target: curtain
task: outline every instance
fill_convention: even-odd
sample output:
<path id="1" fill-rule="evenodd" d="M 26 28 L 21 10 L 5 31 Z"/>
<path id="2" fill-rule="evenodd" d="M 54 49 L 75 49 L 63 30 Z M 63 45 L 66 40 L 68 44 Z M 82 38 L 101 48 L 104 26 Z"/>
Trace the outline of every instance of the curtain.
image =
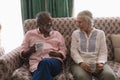
<path id="1" fill-rule="evenodd" d="M 73 0 L 46 0 L 47 7 L 49 12 L 50 12 L 53 17 L 71 17 L 72 16 L 73 4 Z"/>
<path id="2" fill-rule="evenodd" d="M 23 21 L 27 19 L 34 18 L 35 18 L 36 14 L 41 11 L 48 11 L 51 15 L 53 17 L 71 17 L 72 16 L 73 4 L 73 0 L 21 0 L 21 4 L 22 18 Z"/>

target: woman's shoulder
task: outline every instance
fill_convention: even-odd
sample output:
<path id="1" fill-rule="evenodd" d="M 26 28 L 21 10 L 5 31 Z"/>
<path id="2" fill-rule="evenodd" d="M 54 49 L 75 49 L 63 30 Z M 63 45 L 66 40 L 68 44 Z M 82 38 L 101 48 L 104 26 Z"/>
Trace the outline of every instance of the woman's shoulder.
<path id="1" fill-rule="evenodd" d="M 95 29 L 97 28 L 93 29 L 100 33 L 104 33 L 104 31 L 99 29 Z"/>
<path id="2" fill-rule="evenodd" d="M 73 33 L 75 34 L 80 32 L 80 30 L 78 29 L 76 30 L 74 30 Z"/>
<path id="3" fill-rule="evenodd" d="M 79 35 L 80 31 L 81 30 L 76 29 L 78 30 L 74 30 L 72 33 L 72 36 L 79 36 L 80 34 Z"/>

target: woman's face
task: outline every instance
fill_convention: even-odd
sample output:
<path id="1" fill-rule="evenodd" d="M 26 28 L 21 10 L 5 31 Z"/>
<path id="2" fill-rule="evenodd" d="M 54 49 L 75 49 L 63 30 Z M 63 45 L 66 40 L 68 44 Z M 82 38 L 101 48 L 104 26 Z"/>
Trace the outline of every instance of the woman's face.
<path id="1" fill-rule="evenodd" d="M 75 21 L 77 21 L 77 27 L 82 31 L 87 31 L 89 27 L 89 24 L 84 20 L 79 18 Z"/>

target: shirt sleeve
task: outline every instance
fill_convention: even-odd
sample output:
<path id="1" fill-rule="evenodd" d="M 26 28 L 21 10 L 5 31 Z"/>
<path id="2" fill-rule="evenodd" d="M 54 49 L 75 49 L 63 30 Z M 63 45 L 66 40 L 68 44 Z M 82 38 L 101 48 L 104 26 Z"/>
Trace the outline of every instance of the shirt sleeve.
<path id="1" fill-rule="evenodd" d="M 27 51 L 28 50 L 30 46 L 29 45 L 29 33 L 30 35 L 29 31 L 25 34 L 24 39 L 21 45 L 20 50 L 20 57 L 23 58 L 21 54 L 23 51 Z"/>
<path id="2" fill-rule="evenodd" d="M 100 43 L 98 44 L 100 44 L 98 58 L 98 62 L 101 63 L 105 63 L 107 60 L 107 51 L 108 53 L 107 49 L 106 40 L 105 33 L 102 31 L 100 34 Z"/>
<path id="3" fill-rule="evenodd" d="M 78 63 L 83 62 L 83 60 L 81 56 L 80 57 L 80 52 L 79 52 L 77 44 L 78 45 L 79 45 L 79 41 L 77 41 L 77 40 L 79 36 L 77 36 L 76 32 L 73 32 L 72 36 L 71 45 L 71 50 L 70 48 L 71 52 L 71 56 L 75 63 L 80 64 Z"/>
<path id="4" fill-rule="evenodd" d="M 59 51 L 57 51 L 63 55 L 63 59 L 67 58 L 66 57 L 66 51 L 67 49 L 65 44 L 65 40 L 63 36 L 62 35 L 61 33 L 60 35 L 59 31 L 57 36 L 60 41 L 59 44 Z"/>

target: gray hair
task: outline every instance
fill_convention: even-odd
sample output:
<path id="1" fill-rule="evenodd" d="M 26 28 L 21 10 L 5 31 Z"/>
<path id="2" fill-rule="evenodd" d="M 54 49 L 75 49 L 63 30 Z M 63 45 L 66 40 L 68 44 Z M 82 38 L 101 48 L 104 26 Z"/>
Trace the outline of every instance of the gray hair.
<path id="1" fill-rule="evenodd" d="M 93 17 L 91 12 L 87 10 L 85 10 L 83 11 L 79 13 L 78 13 L 77 17 L 87 15 L 85 16 L 89 16 L 92 20 Z"/>
<path id="2" fill-rule="evenodd" d="M 79 13 L 78 13 L 77 17 L 79 20 L 79 18 L 84 20 L 90 24 L 93 25 L 93 17 L 91 12 L 87 10 L 85 10 L 83 11 Z"/>

